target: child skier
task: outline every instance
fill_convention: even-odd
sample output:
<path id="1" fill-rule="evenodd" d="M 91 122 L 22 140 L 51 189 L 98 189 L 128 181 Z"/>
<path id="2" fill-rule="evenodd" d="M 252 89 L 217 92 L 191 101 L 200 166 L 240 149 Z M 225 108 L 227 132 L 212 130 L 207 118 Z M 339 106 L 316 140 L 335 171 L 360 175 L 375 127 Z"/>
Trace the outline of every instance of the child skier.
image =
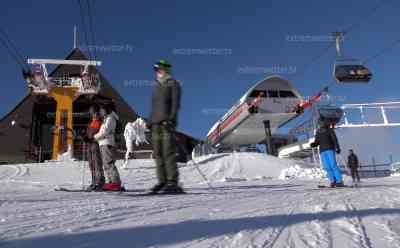
<path id="1" fill-rule="evenodd" d="M 134 144 L 135 144 L 137 148 L 139 145 L 144 143 L 149 144 L 149 143 L 146 138 L 146 134 L 145 132 L 149 130 L 146 127 L 146 123 L 143 119 L 139 117 L 135 122 L 128 122 L 125 127 L 124 134 L 126 145 L 127 150 L 125 156 L 125 162 L 122 168 L 128 168 L 128 165 L 129 159 L 135 159 L 134 150 Z"/>
<path id="2" fill-rule="evenodd" d="M 104 171 L 106 178 L 106 182 L 103 187 L 104 190 L 117 191 L 121 191 L 121 184 L 120 175 L 116 166 L 115 165 L 115 145 L 116 147 L 115 138 L 115 134 L 117 123 L 118 117 L 116 113 L 108 106 L 105 105 L 100 108 L 100 114 L 103 118 L 103 122 L 99 131 L 94 137 L 99 144 L 102 157 Z"/>
<path id="3" fill-rule="evenodd" d="M 311 147 L 319 147 L 320 154 L 321 160 L 327 173 L 328 179 L 329 177 L 331 187 L 344 187 L 342 176 L 342 174 L 337 164 L 335 152 L 340 155 L 340 147 L 334 130 L 329 123 L 321 122 L 321 126 L 317 131 L 315 138 L 315 142 L 311 143 Z"/>
<path id="4" fill-rule="evenodd" d="M 88 189 L 89 191 L 96 190 L 101 190 L 104 184 L 105 179 L 104 178 L 104 174 L 101 154 L 99 144 L 94 140 L 94 136 L 100 129 L 102 123 L 98 115 L 99 109 L 97 105 L 90 106 L 89 112 L 92 119 L 87 128 L 86 133 L 84 140 L 88 147 L 87 150 L 87 154 L 89 165 L 91 171 L 92 177 L 92 182 Z"/>

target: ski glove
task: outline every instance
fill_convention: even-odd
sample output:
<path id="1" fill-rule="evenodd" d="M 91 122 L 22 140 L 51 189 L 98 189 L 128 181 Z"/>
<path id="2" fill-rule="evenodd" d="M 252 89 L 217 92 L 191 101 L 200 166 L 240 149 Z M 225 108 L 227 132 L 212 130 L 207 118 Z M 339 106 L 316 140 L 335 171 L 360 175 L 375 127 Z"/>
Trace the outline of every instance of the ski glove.
<path id="1" fill-rule="evenodd" d="M 337 150 L 336 148 L 336 153 L 339 154 L 341 153 L 341 151 L 339 147 Z"/>
<path id="2" fill-rule="evenodd" d="M 151 130 L 152 128 L 152 123 L 148 122 L 145 123 L 147 129 Z"/>

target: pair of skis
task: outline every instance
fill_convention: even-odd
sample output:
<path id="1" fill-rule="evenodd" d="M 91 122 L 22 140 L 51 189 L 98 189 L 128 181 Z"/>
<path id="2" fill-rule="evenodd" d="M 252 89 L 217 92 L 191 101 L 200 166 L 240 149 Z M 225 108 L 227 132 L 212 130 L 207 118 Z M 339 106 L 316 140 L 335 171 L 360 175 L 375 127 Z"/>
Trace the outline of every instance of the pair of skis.
<path id="1" fill-rule="evenodd" d="M 341 188 L 357 188 L 359 187 L 359 183 L 353 182 L 355 183 L 353 183 L 350 185 L 346 185 L 339 187 L 331 187 L 327 185 L 318 185 L 318 188 L 330 188 L 334 189 Z"/>
<path id="2" fill-rule="evenodd" d="M 119 191 L 109 191 L 105 190 L 101 191 L 97 191 L 82 189 L 72 189 L 63 187 L 59 187 L 54 189 L 55 191 L 62 192 L 70 192 L 81 193 L 117 193 L 121 194 L 128 193 L 136 193 L 134 194 L 128 194 L 126 195 L 133 196 L 156 196 L 171 195 L 175 195 L 188 194 L 185 192 L 179 192 L 173 193 L 175 192 L 167 193 L 156 193 L 143 189 L 130 190 L 126 189 Z"/>
<path id="3" fill-rule="evenodd" d="M 333 189 L 348 188 L 351 186 L 346 185 L 339 187 L 332 187 L 325 185 L 318 185 L 318 188 L 322 189 L 326 188 Z"/>

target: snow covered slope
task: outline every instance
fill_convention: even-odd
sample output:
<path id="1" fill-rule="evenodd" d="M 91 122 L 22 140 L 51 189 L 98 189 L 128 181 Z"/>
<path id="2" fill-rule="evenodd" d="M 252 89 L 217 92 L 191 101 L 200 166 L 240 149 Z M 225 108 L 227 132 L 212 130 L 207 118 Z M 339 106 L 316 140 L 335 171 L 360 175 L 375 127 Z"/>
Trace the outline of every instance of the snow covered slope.
<path id="1" fill-rule="evenodd" d="M 88 169 L 78 162 L 72 164 L 14 165 L 0 166 L 0 247 L 58 247 L 264 247 L 400 247 L 400 177 L 364 180 L 359 188 L 327 189 L 316 189 L 317 179 L 301 180 L 294 177 L 290 180 L 277 180 L 283 170 L 294 170 L 296 163 L 289 160 L 280 160 L 260 154 L 240 154 L 222 154 L 202 158 L 197 164 L 203 173 L 210 178 L 213 189 L 207 187 L 193 164 L 181 165 L 181 177 L 188 194 L 177 196 L 137 196 L 135 192 L 120 193 L 70 193 L 52 191 L 56 185 L 81 188 L 82 179 L 87 183 L 89 178 Z M 150 160 L 132 161 L 127 170 L 121 170 L 122 178 L 129 189 L 141 189 L 149 187 L 155 182 L 154 165 Z M 86 173 L 82 178 L 82 167 Z"/>

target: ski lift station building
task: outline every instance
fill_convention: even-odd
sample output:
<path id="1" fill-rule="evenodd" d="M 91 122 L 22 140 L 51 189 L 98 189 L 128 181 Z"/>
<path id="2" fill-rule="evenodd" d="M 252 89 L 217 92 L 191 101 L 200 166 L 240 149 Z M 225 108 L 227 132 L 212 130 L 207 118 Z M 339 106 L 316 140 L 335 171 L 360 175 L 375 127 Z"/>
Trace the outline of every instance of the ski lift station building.
<path id="1" fill-rule="evenodd" d="M 54 159 L 54 142 L 60 142 L 61 152 L 66 152 L 68 148 L 65 139 L 54 139 L 56 127 L 56 120 L 57 102 L 50 96 L 46 94 L 34 94 L 30 92 L 7 114 L 0 119 L 0 143 L 2 146 L 0 150 L 0 162 L 5 163 L 28 162 L 39 162 Z M 72 126 L 74 137 L 72 144 L 73 158 L 79 159 L 83 159 L 83 145 L 82 141 L 76 138 L 80 134 L 85 130 L 90 118 L 88 111 L 90 106 L 94 103 L 98 104 L 113 105 L 115 108 L 123 127 L 128 122 L 135 121 L 139 116 L 134 110 L 122 97 L 99 71 L 96 71 L 100 84 L 99 91 L 94 94 L 84 94 L 80 95 L 73 101 L 72 112 Z M 185 134 L 177 132 L 176 137 L 178 145 L 178 161 L 185 161 L 191 150 L 195 146 L 196 140 Z M 49 75 L 51 77 L 69 77 L 82 74 L 81 68 L 75 65 L 61 64 L 56 67 Z M 89 60 L 79 48 L 75 48 L 64 60 Z M 135 147 L 139 151 L 136 157 L 141 158 L 151 157 L 151 144 Z M 120 150 L 121 158 L 125 148 L 125 142 L 122 134 L 117 137 L 118 152 Z"/>

